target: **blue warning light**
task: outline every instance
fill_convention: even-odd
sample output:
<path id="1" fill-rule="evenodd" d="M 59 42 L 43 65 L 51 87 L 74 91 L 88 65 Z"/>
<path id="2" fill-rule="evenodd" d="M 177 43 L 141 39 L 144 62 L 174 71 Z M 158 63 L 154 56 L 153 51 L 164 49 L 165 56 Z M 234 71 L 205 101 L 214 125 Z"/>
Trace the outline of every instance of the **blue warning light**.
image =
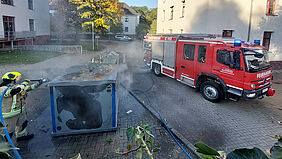
<path id="1" fill-rule="evenodd" d="M 234 42 L 234 46 L 241 46 L 242 41 L 239 39 L 235 39 Z"/>
<path id="2" fill-rule="evenodd" d="M 260 45 L 260 40 L 254 40 L 254 44 Z"/>

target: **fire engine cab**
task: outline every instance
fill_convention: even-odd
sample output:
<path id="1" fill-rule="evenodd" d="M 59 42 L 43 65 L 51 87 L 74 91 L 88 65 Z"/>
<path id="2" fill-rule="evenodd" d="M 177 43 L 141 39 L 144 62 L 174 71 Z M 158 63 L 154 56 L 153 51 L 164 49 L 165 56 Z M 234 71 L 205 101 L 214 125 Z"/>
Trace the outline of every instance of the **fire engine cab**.
<path id="1" fill-rule="evenodd" d="M 238 101 L 241 98 L 248 100 L 265 97 L 263 96 L 274 96 L 275 90 L 271 88 L 273 78 L 272 73 L 272 69 L 268 59 L 268 51 L 263 47 L 258 44 L 245 43 L 238 39 L 220 40 L 216 40 L 217 35 L 205 34 L 163 35 L 156 35 L 146 35 L 144 41 L 144 61 L 152 70 L 154 74 L 158 76 L 165 75 L 175 79 L 185 84 L 200 90 L 204 98 L 212 102 L 218 102 L 223 99 L 229 99 L 234 101 Z"/>

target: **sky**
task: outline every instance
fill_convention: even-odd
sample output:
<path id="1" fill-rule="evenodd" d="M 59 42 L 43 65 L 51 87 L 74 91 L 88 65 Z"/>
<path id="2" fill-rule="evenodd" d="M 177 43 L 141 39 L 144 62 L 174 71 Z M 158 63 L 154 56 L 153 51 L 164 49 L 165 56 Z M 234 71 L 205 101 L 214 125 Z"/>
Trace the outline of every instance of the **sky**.
<path id="1" fill-rule="evenodd" d="M 120 2 L 124 2 L 128 4 L 130 6 L 147 6 L 149 8 L 157 8 L 157 4 L 158 0 L 119 0 Z"/>

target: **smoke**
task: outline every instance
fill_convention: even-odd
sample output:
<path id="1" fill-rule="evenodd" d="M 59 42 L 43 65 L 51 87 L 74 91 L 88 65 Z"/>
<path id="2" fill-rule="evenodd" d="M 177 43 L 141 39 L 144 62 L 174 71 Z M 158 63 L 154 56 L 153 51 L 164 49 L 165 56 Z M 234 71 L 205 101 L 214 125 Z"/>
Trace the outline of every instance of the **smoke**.
<path id="1" fill-rule="evenodd" d="M 133 84 L 133 76 L 131 72 L 127 70 L 129 69 L 128 68 L 127 64 L 121 64 L 119 65 L 118 66 L 119 82 L 121 84 L 127 89 L 130 89 L 131 87 L 132 82 Z"/>

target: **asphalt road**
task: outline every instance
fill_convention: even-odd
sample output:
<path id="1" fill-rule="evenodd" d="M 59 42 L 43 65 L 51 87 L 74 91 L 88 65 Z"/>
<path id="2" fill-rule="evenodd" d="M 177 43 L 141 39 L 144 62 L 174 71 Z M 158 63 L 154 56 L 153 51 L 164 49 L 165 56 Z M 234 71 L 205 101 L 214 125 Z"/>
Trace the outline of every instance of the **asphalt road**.
<path id="1" fill-rule="evenodd" d="M 147 97 L 141 94 L 139 96 L 146 102 L 156 107 L 171 126 L 177 130 L 187 139 L 192 143 L 202 141 L 219 150 L 224 150 L 229 152 L 237 148 L 247 147 L 249 148 L 258 147 L 265 151 L 270 148 L 276 140 L 270 136 L 281 135 L 282 131 L 282 125 L 277 124 L 276 120 L 282 121 L 282 101 L 281 97 L 282 85 L 280 81 L 281 74 L 274 75 L 277 77 L 273 86 L 278 92 L 274 97 L 267 97 L 263 99 L 259 99 L 250 101 L 242 101 L 234 102 L 226 100 L 216 104 L 205 100 L 198 91 L 175 80 L 168 77 L 155 77 L 149 70 L 144 68 L 142 61 L 142 44 L 137 42 L 122 43 L 116 46 L 112 44 L 115 50 L 126 53 L 129 71 L 127 75 L 129 77 L 127 82 L 132 82 L 129 89 L 136 90 L 145 90 L 150 87 L 153 82 L 154 84 L 152 90 L 147 93 Z M 147 98 L 149 96 L 149 102 Z"/>

